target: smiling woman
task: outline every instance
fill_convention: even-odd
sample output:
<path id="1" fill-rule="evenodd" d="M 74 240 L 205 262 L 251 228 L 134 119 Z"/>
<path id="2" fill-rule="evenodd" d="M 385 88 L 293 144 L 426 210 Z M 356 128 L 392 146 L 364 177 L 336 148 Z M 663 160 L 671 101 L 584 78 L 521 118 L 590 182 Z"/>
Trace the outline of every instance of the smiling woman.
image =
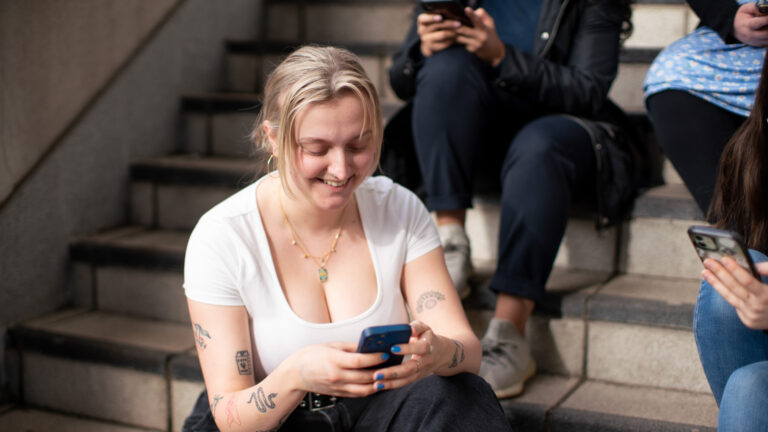
<path id="1" fill-rule="evenodd" d="M 328 47 L 303 47 L 287 57 L 268 79 L 262 113 L 252 132 L 253 142 L 277 161 L 278 168 L 210 210 L 199 221 L 190 238 L 186 254 L 184 284 L 206 388 L 182 430 L 346 430 L 509 430 L 510 426 L 489 385 L 475 375 L 480 363 L 480 344 L 469 325 L 445 267 L 437 231 L 428 212 L 415 195 L 384 177 L 371 177 L 381 152 L 382 131 L 381 110 L 375 89 L 352 52 Z M 392 346 L 391 352 L 357 353 L 357 342 L 365 328 L 408 323 L 407 305 L 411 304 L 410 341 Z M 384 367 L 392 352 L 408 360 Z"/>

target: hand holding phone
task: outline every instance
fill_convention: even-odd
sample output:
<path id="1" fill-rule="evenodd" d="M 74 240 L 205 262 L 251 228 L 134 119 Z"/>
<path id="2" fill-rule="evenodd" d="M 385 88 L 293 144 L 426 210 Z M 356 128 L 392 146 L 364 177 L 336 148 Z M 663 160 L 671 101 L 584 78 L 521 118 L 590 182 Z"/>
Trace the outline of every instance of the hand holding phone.
<path id="1" fill-rule="evenodd" d="M 389 359 L 382 363 L 375 366 L 374 368 L 383 368 L 401 364 L 403 359 L 403 355 L 396 355 L 391 352 L 391 347 L 395 345 L 406 343 L 410 340 L 412 331 L 409 324 L 397 324 L 395 325 L 389 325 L 369 327 L 362 331 L 357 350 L 360 353 L 369 353 L 380 352 L 389 354 Z"/>
<path id="2" fill-rule="evenodd" d="M 742 266 L 751 272 L 754 277 L 760 280 L 760 276 L 756 269 L 753 261 L 750 256 L 742 238 L 738 233 L 720 229 L 704 226 L 691 226 L 688 230 L 688 234 L 702 262 L 707 258 L 712 258 L 718 261 L 725 256 L 729 256 Z"/>
<path id="3" fill-rule="evenodd" d="M 756 3 L 756 7 L 759 12 L 763 14 L 768 14 L 768 0 L 757 0 Z"/>

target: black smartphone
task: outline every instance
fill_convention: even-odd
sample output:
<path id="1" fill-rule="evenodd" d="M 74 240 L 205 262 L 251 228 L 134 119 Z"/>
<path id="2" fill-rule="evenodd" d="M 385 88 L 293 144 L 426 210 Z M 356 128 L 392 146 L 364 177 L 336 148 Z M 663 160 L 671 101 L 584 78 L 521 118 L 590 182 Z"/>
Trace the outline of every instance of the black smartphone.
<path id="1" fill-rule="evenodd" d="M 747 269 L 759 280 L 760 276 L 756 270 L 754 263 L 741 236 L 737 233 L 730 231 L 704 226 L 690 226 L 688 229 L 688 234 L 702 262 L 707 258 L 711 258 L 719 260 L 725 256 L 730 256 L 742 266 Z"/>
<path id="2" fill-rule="evenodd" d="M 397 365 L 401 363 L 403 359 L 403 355 L 396 355 L 391 353 L 391 346 L 406 343 L 409 341 L 412 331 L 409 324 L 397 324 L 395 325 L 386 325 L 369 327 L 362 331 L 357 350 L 360 353 L 369 353 L 380 352 L 389 354 L 389 359 L 377 365 L 373 368 L 382 368 Z"/>
<path id="3" fill-rule="evenodd" d="M 455 20 L 460 22 L 467 27 L 473 27 L 472 21 L 467 17 L 464 11 L 464 6 L 460 0 L 420 0 L 419 2 L 422 9 L 426 12 L 434 14 L 440 14 L 444 19 L 451 20 Z"/>
<path id="4" fill-rule="evenodd" d="M 768 14 L 768 0 L 757 0 L 756 3 L 756 7 L 760 13 L 764 14 Z"/>

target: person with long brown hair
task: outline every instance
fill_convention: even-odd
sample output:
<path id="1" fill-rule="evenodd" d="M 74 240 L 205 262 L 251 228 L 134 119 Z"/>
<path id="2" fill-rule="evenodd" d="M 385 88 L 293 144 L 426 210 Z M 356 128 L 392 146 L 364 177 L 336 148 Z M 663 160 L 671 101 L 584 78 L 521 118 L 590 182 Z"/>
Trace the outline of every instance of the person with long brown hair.
<path id="1" fill-rule="evenodd" d="M 702 365 L 719 408 L 718 431 L 768 431 L 768 313 L 768 258 L 765 254 L 768 249 L 768 221 L 766 217 L 768 166 L 766 147 L 768 140 L 766 126 L 768 111 L 768 58 L 765 58 L 752 112 L 725 147 L 717 176 L 713 200 L 708 212 L 709 222 L 720 228 L 737 231 L 745 240 L 758 270 L 763 277 L 761 281 L 728 256 L 719 261 L 709 258 L 705 261 L 704 280 L 701 287 L 694 317 L 694 332 Z"/>

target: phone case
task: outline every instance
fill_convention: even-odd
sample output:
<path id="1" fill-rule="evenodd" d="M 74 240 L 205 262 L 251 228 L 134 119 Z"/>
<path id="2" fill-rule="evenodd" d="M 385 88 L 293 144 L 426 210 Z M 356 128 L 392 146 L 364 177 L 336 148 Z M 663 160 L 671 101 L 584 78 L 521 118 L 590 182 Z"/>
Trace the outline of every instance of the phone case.
<path id="1" fill-rule="evenodd" d="M 718 261 L 725 256 L 729 256 L 751 272 L 756 278 L 760 277 L 750 256 L 743 240 L 739 234 L 734 232 L 705 226 L 691 226 L 688 230 L 688 234 L 702 262 L 707 258 L 712 258 Z"/>
<path id="2" fill-rule="evenodd" d="M 463 5 L 459 1 L 453 0 L 420 0 L 420 5 L 424 11 L 435 14 L 440 14 L 446 19 L 456 20 L 468 27 L 473 27 L 473 23 L 465 14 Z"/>
<path id="3" fill-rule="evenodd" d="M 757 0 L 756 3 L 756 7 L 760 13 L 764 14 L 768 14 L 768 0 Z"/>
<path id="4" fill-rule="evenodd" d="M 411 327 L 407 324 L 399 324 L 395 325 L 389 325 L 369 327 L 362 331 L 357 351 L 361 353 L 384 352 L 391 354 L 388 360 L 374 367 L 375 368 L 382 368 L 400 364 L 404 356 L 392 354 L 390 350 L 393 345 L 405 343 L 409 341 L 411 334 Z"/>

